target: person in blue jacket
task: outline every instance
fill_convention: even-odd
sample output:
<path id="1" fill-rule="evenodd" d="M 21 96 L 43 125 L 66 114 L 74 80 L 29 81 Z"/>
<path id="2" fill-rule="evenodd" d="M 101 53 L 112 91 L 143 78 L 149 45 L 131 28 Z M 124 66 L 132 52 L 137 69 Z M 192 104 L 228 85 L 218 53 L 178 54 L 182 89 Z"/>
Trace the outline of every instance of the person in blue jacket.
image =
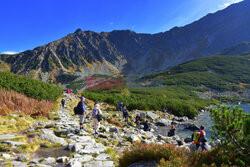
<path id="1" fill-rule="evenodd" d="M 85 105 L 84 101 L 85 103 L 85 98 L 84 97 L 80 97 L 81 100 L 80 101 L 77 106 L 79 112 L 80 124 L 80 131 L 83 131 L 84 130 L 83 125 L 85 117 L 86 117 Z"/>

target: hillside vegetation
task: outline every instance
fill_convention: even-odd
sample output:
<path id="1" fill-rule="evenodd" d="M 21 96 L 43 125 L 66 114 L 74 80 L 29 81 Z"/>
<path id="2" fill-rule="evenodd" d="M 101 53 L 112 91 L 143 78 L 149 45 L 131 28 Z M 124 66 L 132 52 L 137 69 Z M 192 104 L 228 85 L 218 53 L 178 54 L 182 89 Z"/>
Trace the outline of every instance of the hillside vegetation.
<path id="1" fill-rule="evenodd" d="M 187 85 L 196 87 L 199 86 L 205 86 L 212 89 L 220 91 L 238 91 L 240 88 L 240 83 L 244 83 L 247 88 L 250 83 L 250 54 L 240 54 L 242 55 L 226 56 L 220 55 L 197 59 L 177 66 L 169 70 L 145 76 L 140 79 L 150 79 L 161 78 L 164 85 Z"/>
<path id="2" fill-rule="evenodd" d="M 45 100 L 56 101 L 57 98 L 63 93 L 63 89 L 53 85 L 29 78 L 28 77 L 15 75 L 7 72 L 0 72 L 0 88 L 8 90 L 12 90 L 23 94 L 29 97 L 31 97 L 40 100 Z"/>
<path id="3" fill-rule="evenodd" d="M 147 89 L 135 89 L 127 90 L 129 89 L 117 90 L 89 90 L 84 92 L 83 95 L 87 98 L 96 101 L 100 101 L 109 103 L 117 106 L 118 102 L 123 102 L 129 110 L 139 109 L 140 110 L 162 110 L 166 106 L 171 113 L 178 116 L 187 116 L 190 118 L 197 116 L 199 110 L 203 109 L 207 106 L 211 104 L 215 104 L 215 101 L 209 100 L 204 100 L 199 98 L 192 90 L 196 90 L 195 88 L 184 86 L 176 87 L 178 86 L 168 86 L 170 87 L 165 87 L 161 89 L 153 89 L 155 88 Z"/>

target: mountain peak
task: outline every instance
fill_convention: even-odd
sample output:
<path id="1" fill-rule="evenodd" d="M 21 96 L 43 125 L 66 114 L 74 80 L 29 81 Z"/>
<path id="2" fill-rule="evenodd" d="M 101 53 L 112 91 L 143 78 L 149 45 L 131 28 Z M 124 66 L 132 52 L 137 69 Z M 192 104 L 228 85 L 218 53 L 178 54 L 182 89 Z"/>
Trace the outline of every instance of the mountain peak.
<path id="1" fill-rule="evenodd" d="M 81 28 L 79 28 L 73 33 L 77 33 L 82 32 Z"/>

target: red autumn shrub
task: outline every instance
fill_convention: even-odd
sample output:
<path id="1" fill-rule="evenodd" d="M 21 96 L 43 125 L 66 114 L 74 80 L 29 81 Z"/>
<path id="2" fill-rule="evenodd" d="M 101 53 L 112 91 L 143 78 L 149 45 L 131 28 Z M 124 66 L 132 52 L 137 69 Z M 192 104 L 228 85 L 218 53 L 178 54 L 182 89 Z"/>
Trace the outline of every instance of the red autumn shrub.
<path id="1" fill-rule="evenodd" d="M 41 101 L 31 98 L 25 96 L 21 94 L 14 91 L 9 91 L 1 89 L 0 90 L 0 114 L 3 115 L 4 115 L 11 111 L 16 113 L 28 115 L 33 116 L 44 116 L 48 118 L 49 118 L 49 111 L 51 111 L 54 107 L 55 109 L 56 103 L 54 102 L 47 101 L 45 100 L 41 100 Z"/>

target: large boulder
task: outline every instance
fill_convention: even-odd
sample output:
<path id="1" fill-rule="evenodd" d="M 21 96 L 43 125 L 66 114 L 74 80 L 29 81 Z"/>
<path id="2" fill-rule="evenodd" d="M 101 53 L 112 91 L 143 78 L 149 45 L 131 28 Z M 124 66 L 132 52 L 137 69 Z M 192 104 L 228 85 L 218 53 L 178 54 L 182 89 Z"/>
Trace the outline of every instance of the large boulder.
<path id="1" fill-rule="evenodd" d="M 132 135 L 128 137 L 128 141 L 130 141 L 132 143 L 138 141 L 140 141 L 139 137 L 137 135 L 133 134 Z"/>
<path id="2" fill-rule="evenodd" d="M 192 138 L 185 138 L 184 141 L 185 143 L 189 143 L 192 142 Z"/>
<path id="3" fill-rule="evenodd" d="M 148 118 L 153 121 L 156 119 L 160 118 L 159 117 L 158 115 L 150 111 L 148 111 L 147 114 L 147 118 Z"/>
<path id="4" fill-rule="evenodd" d="M 185 122 L 189 120 L 188 117 L 184 116 L 182 117 L 175 117 L 174 116 L 173 121 L 184 122 Z"/>
<path id="5" fill-rule="evenodd" d="M 67 142 L 62 138 L 56 136 L 56 135 L 48 133 L 49 134 L 43 134 L 39 137 L 43 140 L 46 140 L 52 143 L 59 143 L 63 146 L 67 146 Z"/>
<path id="6" fill-rule="evenodd" d="M 199 127 L 193 123 L 186 123 L 181 125 L 185 126 L 184 127 L 184 129 L 191 130 L 192 131 L 199 130 Z"/>
<path id="7" fill-rule="evenodd" d="M 172 121 L 167 119 L 161 119 L 154 124 L 157 126 L 170 126 Z"/>

